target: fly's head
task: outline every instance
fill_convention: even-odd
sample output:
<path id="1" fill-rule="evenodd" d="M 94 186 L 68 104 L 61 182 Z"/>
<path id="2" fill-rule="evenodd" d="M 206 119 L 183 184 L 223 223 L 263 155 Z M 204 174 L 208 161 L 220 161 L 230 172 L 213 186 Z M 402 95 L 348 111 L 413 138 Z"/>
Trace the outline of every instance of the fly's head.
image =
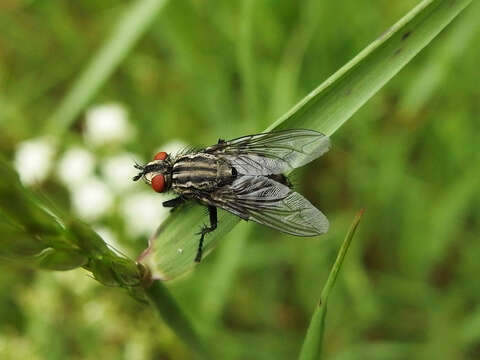
<path id="1" fill-rule="evenodd" d="M 168 191 L 171 185 L 172 162 L 168 154 L 164 152 L 160 152 L 155 155 L 154 160 L 144 165 L 135 164 L 134 167 L 141 171 L 132 179 L 136 181 L 143 177 L 146 182 L 152 186 L 153 190 L 160 193 Z"/>

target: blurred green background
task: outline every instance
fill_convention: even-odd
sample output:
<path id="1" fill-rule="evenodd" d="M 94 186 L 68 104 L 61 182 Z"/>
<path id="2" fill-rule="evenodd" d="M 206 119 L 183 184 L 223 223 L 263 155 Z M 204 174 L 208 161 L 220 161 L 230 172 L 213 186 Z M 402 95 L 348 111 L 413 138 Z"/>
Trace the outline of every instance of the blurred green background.
<path id="1" fill-rule="evenodd" d="M 296 238 L 253 224 L 239 224 L 195 271 L 167 285 L 187 313 L 209 337 L 209 344 L 221 359 L 296 359 L 311 315 L 337 251 L 356 210 L 367 208 L 330 300 L 325 343 L 325 359 L 471 359 L 480 357 L 480 261 L 480 154 L 476 146 L 480 129 L 479 117 L 480 7 L 475 2 L 333 136 L 333 149 L 321 159 L 303 169 L 292 179 L 299 190 L 330 217 L 331 231 L 319 239 Z M 230 138 L 261 131 L 417 4 L 414 0 L 336 1 L 225 1 L 179 0 L 166 3 L 143 35 L 63 136 L 50 137 L 47 148 L 43 140 L 55 110 L 131 2 L 114 0 L 55 1 L 3 0 L 0 4 L 0 151 L 18 165 L 32 160 L 45 175 L 31 184 L 61 207 L 89 221 L 108 241 L 134 258 L 145 246 L 152 223 L 140 218 L 138 211 L 146 207 L 145 216 L 155 219 L 160 199 L 147 197 L 143 184 L 126 184 L 133 159 L 148 160 L 160 147 L 174 148 L 180 144 L 199 146 L 215 143 L 219 137 Z M 41 272 L 2 263 L 0 274 L 0 359 L 191 359 L 192 353 L 154 314 L 151 308 L 135 301 L 120 289 L 103 287 L 82 270 L 66 272 Z M 79 172 L 69 169 L 73 149 L 84 155 Z M 88 121 L 96 116 L 111 119 L 103 129 L 93 128 Z M 93 210 L 80 201 L 94 197 Z"/>

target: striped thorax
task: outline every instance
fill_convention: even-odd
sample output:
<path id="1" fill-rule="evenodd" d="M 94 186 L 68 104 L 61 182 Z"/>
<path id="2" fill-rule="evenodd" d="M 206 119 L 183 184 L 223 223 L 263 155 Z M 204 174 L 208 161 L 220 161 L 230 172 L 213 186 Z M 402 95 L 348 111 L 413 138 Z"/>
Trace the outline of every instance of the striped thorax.
<path id="1" fill-rule="evenodd" d="M 203 193 L 208 193 L 224 185 L 231 184 L 237 175 L 236 169 L 232 167 L 228 161 L 211 154 L 203 153 L 196 153 L 183 155 L 173 158 L 165 153 L 158 153 L 153 161 L 141 167 L 144 178 L 152 187 L 156 192 L 164 192 L 172 190 L 176 193 L 185 197 L 199 197 Z"/>
<path id="2" fill-rule="evenodd" d="M 195 154 L 183 155 L 176 159 L 173 165 L 171 175 L 172 181 L 171 185 L 173 191 L 179 194 L 184 195 L 197 192 L 209 192 L 214 190 L 220 186 L 228 184 L 232 182 L 236 175 L 235 169 L 225 160 L 214 155 L 203 153 L 197 153 Z"/>

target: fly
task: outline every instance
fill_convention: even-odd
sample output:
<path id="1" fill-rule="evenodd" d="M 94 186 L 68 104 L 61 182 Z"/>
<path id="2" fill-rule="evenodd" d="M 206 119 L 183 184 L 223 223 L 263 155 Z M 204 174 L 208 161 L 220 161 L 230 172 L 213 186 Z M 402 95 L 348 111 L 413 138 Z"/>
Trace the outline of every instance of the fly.
<path id="1" fill-rule="evenodd" d="M 201 150 L 191 151 L 174 156 L 160 151 L 152 161 L 143 166 L 136 164 L 135 168 L 141 171 L 132 179 L 136 181 L 142 178 L 158 193 L 173 191 L 179 197 L 163 202 L 163 206 L 174 209 L 186 201 L 194 200 L 208 208 L 209 214 L 210 226 L 204 225 L 198 234 L 200 237 L 195 262 L 201 262 L 204 236 L 217 228 L 217 208 L 223 209 L 245 220 L 251 220 L 289 234 L 300 236 L 316 236 L 327 232 L 329 223 L 325 215 L 300 194 L 294 191 L 285 173 L 309 163 L 329 150 L 330 139 L 324 134 L 311 130 L 295 129 L 251 135 L 227 141 L 219 139 L 218 143 Z"/>

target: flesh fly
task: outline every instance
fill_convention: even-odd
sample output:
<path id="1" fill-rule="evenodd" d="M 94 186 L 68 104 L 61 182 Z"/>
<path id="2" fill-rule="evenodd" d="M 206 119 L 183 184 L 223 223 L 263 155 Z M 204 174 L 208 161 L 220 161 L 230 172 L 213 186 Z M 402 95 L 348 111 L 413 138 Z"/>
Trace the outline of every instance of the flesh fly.
<path id="1" fill-rule="evenodd" d="M 330 144 L 329 137 L 316 131 L 296 129 L 250 135 L 227 141 L 219 139 L 218 143 L 201 150 L 189 151 L 175 156 L 162 152 L 157 153 L 153 160 L 145 165 L 134 165 L 140 172 L 133 178 L 134 182 L 142 178 L 158 193 L 173 191 L 179 197 L 163 202 L 163 207 L 175 208 L 185 202 L 193 200 L 208 208 L 210 221 L 210 226 L 203 225 L 199 233 L 200 237 L 195 262 L 201 262 L 204 236 L 217 228 L 217 208 L 221 208 L 245 220 L 251 220 L 289 234 L 300 236 L 316 236 L 327 232 L 329 223 L 325 215 L 300 194 L 294 191 L 285 173 L 309 163 L 328 151 Z"/>

